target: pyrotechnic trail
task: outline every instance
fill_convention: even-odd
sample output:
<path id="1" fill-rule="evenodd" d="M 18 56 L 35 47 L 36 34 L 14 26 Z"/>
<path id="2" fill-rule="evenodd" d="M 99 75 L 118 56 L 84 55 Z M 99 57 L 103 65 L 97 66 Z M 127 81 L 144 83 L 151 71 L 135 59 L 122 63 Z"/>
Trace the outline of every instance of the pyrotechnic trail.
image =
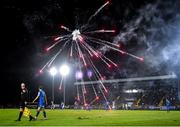
<path id="1" fill-rule="evenodd" d="M 109 58 L 107 57 L 102 53 L 100 51 L 98 48 L 92 46 L 92 44 L 100 46 L 105 46 L 105 47 L 118 52 L 122 54 L 124 54 L 139 60 L 141 61 L 145 60 L 143 58 L 139 57 L 127 52 L 120 49 L 120 45 L 101 39 L 102 38 L 93 37 L 93 35 L 106 34 L 111 33 L 115 33 L 116 31 L 112 29 L 98 29 L 92 30 L 92 28 L 89 32 L 90 25 L 93 20 L 104 8 L 110 4 L 110 2 L 108 1 L 102 5 L 95 13 L 91 15 L 87 21 L 87 23 L 78 28 L 74 29 L 76 30 L 71 30 L 71 29 L 63 25 L 62 24 L 60 28 L 66 32 L 67 32 L 67 34 L 58 36 L 54 38 L 54 43 L 46 49 L 46 51 L 50 51 L 58 45 L 63 43 L 63 44 L 57 53 L 44 65 L 40 71 L 42 73 L 44 69 L 51 67 L 51 66 L 60 54 L 68 45 L 70 46 L 69 51 L 69 56 L 74 58 L 82 63 L 84 67 L 90 66 L 91 68 L 94 72 L 95 79 L 99 80 L 100 82 L 100 91 L 103 97 L 107 102 L 107 98 L 105 94 L 106 93 L 108 92 L 105 86 L 102 81 L 103 79 L 101 74 L 92 59 L 94 56 L 98 58 L 108 67 L 114 66 L 117 67 L 119 66 Z M 81 85 L 83 86 L 77 86 L 77 92 L 78 99 L 80 99 L 79 94 L 79 88 L 81 87 L 84 105 L 86 105 L 87 104 L 85 95 L 86 91 L 85 85 Z M 96 97 L 95 101 L 96 100 L 100 99 L 99 98 L 93 85 L 92 84 L 93 91 Z M 63 83 L 63 77 L 60 81 L 60 84 L 59 89 L 61 89 Z"/>

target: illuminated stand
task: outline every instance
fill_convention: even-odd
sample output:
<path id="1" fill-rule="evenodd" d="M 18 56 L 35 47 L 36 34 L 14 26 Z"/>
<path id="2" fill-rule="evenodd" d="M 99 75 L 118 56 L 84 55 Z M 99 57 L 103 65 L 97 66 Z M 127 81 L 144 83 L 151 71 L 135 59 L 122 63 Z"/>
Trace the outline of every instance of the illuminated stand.
<path id="1" fill-rule="evenodd" d="M 144 77 L 128 78 L 118 79 L 106 80 L 102 80 L 103 83 L 106 84 L 112 84 L 112 86 L 115 82 L 117 85 L 127 85 L 123 83 L 128 82 L 142 82 L 160 80 L 170 80 L 175 81 L 173 82 L 177 85 L 175 82 L 177 82 L 177 75 L 173 73 L 169 75 L 154 76 Z M 92 84 L 96 85 L 100 84 L 101 81 L 98 80 L 97 81 L 93 81 L 77 82 L 73 84 L 79 86 L 84 85 L 92 85 Z M 128 93 L 137 93 L 141 91 L 141 89 L 129 89 L 128 91 L 128 89 L 121 92 Z M 116 105 L 115 100 L 112 100 L 112 109 L 116 109 Z M 127 109 L 129 108 L 125 108 L 128 106 L 126 105 L 123 106 L 126 107 L 122 109 Z M 128 100 L 131 101 L 133 100 Z M 127 103 L 122 103 L 125 104 Z M 179 88 L 179 85 L 178 86 Z"/>

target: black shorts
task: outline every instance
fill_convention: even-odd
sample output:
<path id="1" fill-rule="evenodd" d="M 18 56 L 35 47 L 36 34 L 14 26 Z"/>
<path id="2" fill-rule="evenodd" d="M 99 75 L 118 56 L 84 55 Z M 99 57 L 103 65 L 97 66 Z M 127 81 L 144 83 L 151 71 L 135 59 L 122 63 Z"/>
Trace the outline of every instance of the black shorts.
<path id="1" fill-rule="evenodd" d="M 20 104 L 20 108 L 23 108 L 24 109 L 26 105 L 25 106 L 25 102 L 21 102 Z"/>

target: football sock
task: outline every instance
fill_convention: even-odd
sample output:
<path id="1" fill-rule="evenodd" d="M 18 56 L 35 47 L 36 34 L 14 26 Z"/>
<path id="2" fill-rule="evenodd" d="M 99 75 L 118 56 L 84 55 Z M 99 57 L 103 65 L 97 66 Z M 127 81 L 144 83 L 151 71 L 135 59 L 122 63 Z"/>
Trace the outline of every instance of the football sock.
<path id="1" fill-rule="evenodd" d="M 43 113 L 44 118 L 46 118 L 46 112 L 44 110 Z"/>
<path id="2" fill-rule="evenodd" d="M 23 114 L 23 111 L 20 111 L 18 120 L 20 121 Z"/>
<path id="3" fill-rule="evenodd" d="M 40 112 L 41 111 L 37 111 L 36 116 L 37 118 L 38 116 Z"/>

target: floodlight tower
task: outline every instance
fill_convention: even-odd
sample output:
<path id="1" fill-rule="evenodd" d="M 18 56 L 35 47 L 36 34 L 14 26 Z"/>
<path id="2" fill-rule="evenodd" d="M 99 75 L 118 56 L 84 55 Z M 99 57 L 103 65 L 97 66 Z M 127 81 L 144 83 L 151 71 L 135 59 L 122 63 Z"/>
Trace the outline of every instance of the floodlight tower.
<path id="1" fill-rule="evenodd" d="M 69 74 L 70 70 L 69 66 L 65 64 L 64 64 L 60 67 L 59 71 L 61 75 L 63 78 L 63 79 Z M 64 92 L 63 96 L 64 106 L 65 104 L 66 99 L 65 96 L 66 98 L 65 91 L 66 93 L 65 89 L 66 91 L 65 87 L 65 83 L 64 85 L 64 90 L 63 94 Z"/>
<path id="2" fill-rule="evenodd" d="M 57 73 L 57 69 L 54 67 L 52 67 L 49 72 L 50 72 L 50 73 L 53 78 L 52 83 L 52 100 L 54 104 L 54 77 Z"/>

